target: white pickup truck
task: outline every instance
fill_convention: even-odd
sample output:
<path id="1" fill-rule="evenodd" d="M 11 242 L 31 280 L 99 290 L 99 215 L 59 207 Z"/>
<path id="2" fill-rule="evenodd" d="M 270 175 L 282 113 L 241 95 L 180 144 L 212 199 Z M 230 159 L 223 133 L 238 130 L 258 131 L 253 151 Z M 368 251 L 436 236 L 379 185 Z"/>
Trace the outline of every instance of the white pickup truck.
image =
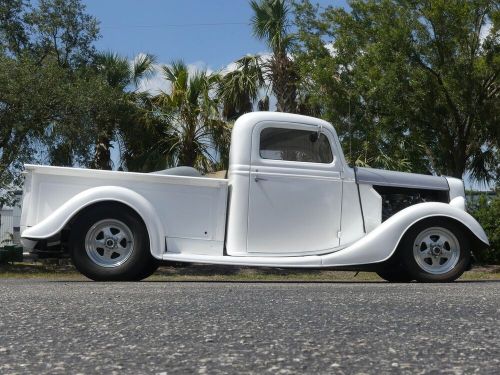
<path id="1" fill-rule="evenodd" d="M 464 184 L 460 179 L 362 168 L 351 168 L 347 165 L 336 133 L 331 124 L 315 118 L 283 113 L 257 112 L 242 116 L 234 124 L 227 179 L 207 178 L 187 166 L 148 174 L 29 165 L 25 166 L 25 182 L 21 226 L 23 246 L 33 252 L 42 252 L 55 245 L 63 252 L 68 252 L 78 270 L 93 280 L 139 280 L 153 273 L 161 261 L 276 267 L 315 268 L 333 268 L 375 271 L 388 281 L 453 281 L 471 265 L 471 252 L 488 246 L 487 236 L 476 220 L 465 211 Z"/>

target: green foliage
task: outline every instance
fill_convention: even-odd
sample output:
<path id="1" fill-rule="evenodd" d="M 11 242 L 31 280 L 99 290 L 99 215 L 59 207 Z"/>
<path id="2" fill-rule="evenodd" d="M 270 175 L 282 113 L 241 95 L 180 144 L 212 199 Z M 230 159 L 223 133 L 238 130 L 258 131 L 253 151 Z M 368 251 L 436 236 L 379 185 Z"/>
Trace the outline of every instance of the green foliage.
<path id="1" fill-rule="evenodd" d="M 40 0 L 34 5 L 22 0 L 0 0 L 0 195 L 2 200 L 9 200 L 13 196 L 3 193 L 17 189 L 21 181 L 20 171 L 24 162 L 42 162 L 60 165 L 87 165 L 94 125 L 98 118 L 105 116 L 109 104 L 117 99 L 107 89 L 103 80 L 90 69 L 89 65 L 94 53 L 93 43 L 98 36 L 97 20 L 85 13 L 85 7 L 77 0 Z"/>
<path id="2" fill-rule="evenodd" d="M 262 69 L 262 60 L 260 56 L 249 55 L 241 58 L 235 62 L 236 68 L 221 77 L 217 90 L 218 96 L 222 102 L 222 109 L 224 117 L 229 120 L 233 121 L 243 114 L 252 111 L 253 105 L 257 100 L 259 96 L 259 90 L 265 86 L 265 82 Z"/>
<path id="3" fill-rule="evenodd" d="M 169 93 L 163 92 L 151 99 L 149 116 L 155 132 L 159 135 L 147 152 L 149 159 L 163 160 L 164 166 L 169 167 L 179 165 L 191 166 L 206 172 L 222 167 L 227 167 L 227 160 L 229 144 L 230 128 L 222 118 L 218 100 L 211 94 L 216 91 L 221 76 L 203 71 L 190 72 L 185 64 L 181 61 L 177 61 L 168 66 L 162 66 L 164 78 L 169 82 L 171 88 Z M 221 160 L 223 165 L 218 164 Z"/>
<path id="4" fill-rule="evenodd" d="M 15 190 L 21 181 L 19 172 L 23 163 L 38 161 L 64 165 L 85 164 L 88 152 L 88 147 L 93 129 L 93 116 L 102 116 L 104 108 L 116 99 L 106 91 L 101 80 L 82 74 L 70 73 L 67 69 L 63 68 L 53 59 L 46 58 L 43 63 L 37 63 L 28 58 L 16 59 L 0 55 L 0 189 Z"/>
<path id="5" fill-rule="evenodd" d="M 477 205 L 471 213 L 478 221 L 484 229 L 490 242 L 490 247 L 479 254 L 479 261 L 483 263 L 494 264 L 500 264 L 500 197 L 498 196 L 488 201 L 485 195 L 481 196 Z"/>
<path id="6" fill-rule="evenodd" d="M 250 4 L 254 13 L 251 21 L 254 34 L 259 39 L 264 40 L 271 50 L 272 53 L 269 59 L 261 64 L 264 76 L 271 82 L 271 87 L 277 101 L 277 110 L 285 112 L 297 112 L 297 84 L 299 79 L 294 62 L 290 57 L 288 53 L 290 51 L 295 35 L 289 32 L 291 24 L 290 20 L 291 10 L 286 0 L 251 0 Z"/>
<path id="7" fill-rule="evenodd" d="M 254 35 L 259 39 L 265 40 L 268 45 L 275 54 L 284 54 L 290 47 L 291 35 L 287 32 L 291 25 L 289 20 L 290 8 L 285 0 L 251 0 L 250 5 L 254 13 L 251 21 L 253 28 Z"/>
<path id="8" fill-rule="evenodd" d="M 40 62 L 47 58 L 55 58 L 58 65 L 72 68 L 83 65 L 92 60 L 95 50 L 93 46 L 94 41 L 99 37 L 99 30 L 97 20 L 85 12 L 86 8 L 80 0 L 38 0 L 35 7 L 27 1 L 19 0 L 0 0 L 0 44 L 8 53 L 16 56 L 27 55 L 35 61 Z"/>
<path id="9" fill-rule="evenodd" d="M 321 108 L 321 115 L 336 125 L 347 149 L 352 145 L 353 160 L 375 166 L 385 166 L 379 162 L 390 160 L 387 166 L 402 168 L 401 161 L 415 171 L 431 173 L 435 172 L 460 177 L 469 169 L 477 180 L 490 180 L 495 177 L 492 172 L 499 161 L 498 146 L 499 84 L 500 59 L 499 6 L 497 1 L 478 0 L 470 1 L 408 1 L 354 0 L 349 2 L 351 10 L 329 7 L 322 11 L 307 1 L 295 4 L 296 22 L 299 28 L 299 42 L 295 51 L 304 90 L 311 93 L 311 101 Z M 377 155 L 387 155 L 381 160 L 376 160 Z"/>
<path id="10" fill-rule="evenodd" d="M 154 72 L 155 57 L 147 54 L 138 55 L 131 65 L 128 60 L 115 54 L 109 53 L 100 53 L 96 55 L 94 63 L 98 75 L 102 77 L 109 91 L 113 93 L 115 101 L 109 104 L 102 114 L 106 116 L 96 119 L 96 136 L 94 142 L 94 153 L 91 167 L 98 169 L 112 169 L 111 152 L 112 142 L 119 142 L 126 149 L 121 151 L 121 167 L 125 166 L 130 158 L 131 153 L 126 150 L 131 133 L 135 133 L 133 128 L 144 124 L 140 115 L 144 113 L 138 103 L 143 99 L 143 95 L 137 92 L 137 87 L 141 80 L 150 77 Z"/>
<path id="11" fill-rule="evenodd" d="M 131 65 L 128 60 L 111 53 L 96 53 L 92 43 L 98 38 L 98 23 L 95 18 L 85 13 L 85 6 L 78 0 L 40 0 L 35 7 L 24 1 L 10 0 L 0 0 L 0 52 L 1 56 L 0 89 L 0 118 L 2 126 L 0 133 L 0 189 L 15 188 L 21 182 L 19 172 L 24 162 L 37 162 L 68 166 L 89 166 L 101 169 L 112 169 L 110 150 L 114 141 L 125 147 L 133 128 L 143 124 L 141 115 L 145 113 L 137 103 L 143 95 L 134 90 L 141 79 L 150 77 L 153 71 L 154 58 L 150 55 L 139 55 Z M 126 164 L 128 154 L 123 150 L 121 164 Z"/>

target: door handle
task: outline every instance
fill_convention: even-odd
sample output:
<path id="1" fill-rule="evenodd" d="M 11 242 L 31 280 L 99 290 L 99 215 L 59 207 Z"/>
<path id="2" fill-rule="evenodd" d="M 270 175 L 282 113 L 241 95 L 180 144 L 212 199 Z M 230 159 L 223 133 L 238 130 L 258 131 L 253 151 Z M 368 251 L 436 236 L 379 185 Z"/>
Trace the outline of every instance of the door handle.
<path id="1" fill-rule="evenodd" d="M 254 179 L 256 183 L 257 182 L 262 181 L 267 181 L 267 179 L 265 178 L 259 177 L 257 174 Z"/>

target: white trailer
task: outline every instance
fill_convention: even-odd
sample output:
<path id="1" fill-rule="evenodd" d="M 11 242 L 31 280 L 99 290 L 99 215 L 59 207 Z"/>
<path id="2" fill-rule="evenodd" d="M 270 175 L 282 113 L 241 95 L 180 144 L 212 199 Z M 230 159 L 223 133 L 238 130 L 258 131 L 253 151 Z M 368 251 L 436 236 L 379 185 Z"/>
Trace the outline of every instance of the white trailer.
<path id="1" fill-rule="evenodd" d="M 16 245 L 20 244 L 20 222 L 21 210 L 19 206 L 10 207 L 4 206 L 0 208 L 0 247 L 7 245 Z"/>

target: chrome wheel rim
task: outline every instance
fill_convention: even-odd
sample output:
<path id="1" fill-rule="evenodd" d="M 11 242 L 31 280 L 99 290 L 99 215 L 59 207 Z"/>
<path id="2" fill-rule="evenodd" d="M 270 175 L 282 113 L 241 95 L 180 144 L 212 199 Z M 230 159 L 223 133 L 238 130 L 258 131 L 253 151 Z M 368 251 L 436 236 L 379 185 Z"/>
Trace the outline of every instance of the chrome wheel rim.
<path id="1" fill-rule="evenodd" d="M 448 272 L 454 268 L 458 262 L 460 255 L 460 247 L 459 242 L 455 235 L 450 231 L 441 227 L 434 227 L 423 230 L 417 237 L 414 242 L 413 251 L 414 258 L 419 267 L 426 272 L 437 275 L 444 274 Z"/>
<path id="2" fill-rule="evenodd" d="M 88 231 L 85 240 L 85 248 L 88 256 L 92 262 L 102 267 L 110 268 L 111 267 L 117 267 L 126 262 L 134 250 L 133 246 L 134 240 L 132 232 L 127 225 L 120 221 L 115 219 L 105 219 L 94 224 Z"/>

